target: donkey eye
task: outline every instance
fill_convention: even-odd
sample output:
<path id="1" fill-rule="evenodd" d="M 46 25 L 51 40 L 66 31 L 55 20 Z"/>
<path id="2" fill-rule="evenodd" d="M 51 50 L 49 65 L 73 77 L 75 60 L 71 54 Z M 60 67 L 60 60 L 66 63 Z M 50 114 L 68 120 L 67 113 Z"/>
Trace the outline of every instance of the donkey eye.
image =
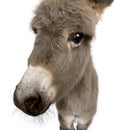
<path id="1" fill-rule="evenodd" d="M 78 44 L 84 39 L 84 35 L 81 33 L 76 33 L 73 38 L 73 42 L 76 44 Z"/>
<path id="2" fill-rule="evenodd" d="M 37 33 L 37 29 L 36 28 L 32 28 L 33 31 L 36 35 Z"/>
<path id="3" fill-rule="evenodd" d="M 79 32 L 75 33 L 74 33 L 69 36 L 68 41 L 71 42 L 76 43 L 74 44 L 79 45 L 84 39 L 84 34 L 82 33 L 77 33 Z"/>

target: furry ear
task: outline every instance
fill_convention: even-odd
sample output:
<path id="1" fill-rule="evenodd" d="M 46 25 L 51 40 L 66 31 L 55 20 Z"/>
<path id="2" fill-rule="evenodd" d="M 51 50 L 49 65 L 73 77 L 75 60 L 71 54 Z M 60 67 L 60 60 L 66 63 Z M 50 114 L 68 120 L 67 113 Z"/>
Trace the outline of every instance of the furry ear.
<path id="1" fill-rule="evenodd" d="M 99 19 L 105 8 L 109 6 L 110 4 L 111 6 L 111 4 L 114 0 L 89 0 L 89 2 L 92 7 L 95 11 L 97 18 Z"/>
<path id="2" fill-rule="evenodd" d="M 114 1 L 112 0 L 89 0 L 99 4 L 102 4 L 100 5 L 104 4 L 108 6 L 109 5 Z"/>

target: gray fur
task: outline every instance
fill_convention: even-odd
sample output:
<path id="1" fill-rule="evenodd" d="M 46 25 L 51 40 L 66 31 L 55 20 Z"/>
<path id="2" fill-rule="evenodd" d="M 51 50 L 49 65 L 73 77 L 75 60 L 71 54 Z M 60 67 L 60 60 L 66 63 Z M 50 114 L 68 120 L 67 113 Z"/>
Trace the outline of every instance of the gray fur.
<path id="1" fill-rule="evenodd" d="M 53 76 L 53 80 L 52 83 L 55 87 L 56 93 L 55 97 L 53 100 L 57 107 L 59 117 L 60 125 L 60 130 L 74 130 L 73 123 L 75 119 L 78 123 L 77 130 L 86 130 L 91 122 L 96 111 L 98 90 L 98 80 L 96 72 L 92 62 L 91 51 L 91 44 L 90 46 L 91 41 L 94 36 L 96 23 L 98 22 L 97 13 L 100 15 L 104 8 L 109 5 L 113 1 L 103 0 L 98 1 L 96 0 L 44 0 L 37 9 L 35 13 L 35 16 L 32 21 L 32 28 L 36 34 L 36 38 L 33 50 L 28 60 L 28 64 L 34 66 L 42 66 L 51 72 Z M 78 47 L 72 47 L 70 42 L 68 40 L 69 34 L 79 32 L 80 32 L 87 36 Z M 15 94 L 14 99 L 17 103 L 16 94 Z M 16 105 L 21 109 L 21 104 L 20 106 Z M 70 51 L 69 48 L 69 44 L 70 46 Z"/>

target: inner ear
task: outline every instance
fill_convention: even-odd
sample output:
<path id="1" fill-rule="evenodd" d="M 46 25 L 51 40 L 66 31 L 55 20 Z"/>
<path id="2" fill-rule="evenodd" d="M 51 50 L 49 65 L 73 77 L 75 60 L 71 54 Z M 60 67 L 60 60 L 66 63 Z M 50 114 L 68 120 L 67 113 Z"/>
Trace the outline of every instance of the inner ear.
<path id="1" fill-rule="evenodd" d="M 94 8 L 98 9 L 99 7 L 99 10 L 102 10 L 110 5 L 114 0 L 89 0 L 91 4 L 92 2 L 94 6 Z"/>
<path id="2" fill-rule="evenodd" d="M 102 6 L 102 5 L 109 6 L 113 2 L 113 0 L 93 0 L 96 4 L 100 4 Z M 92 0 L 91 0 L 92 1 Z"/>
<path id="3" fill-rule="evenodd" d="M 101 15 L 106 7 L 110 6 L 111 4 L 114 0 L 89 0 L 89 2 L 91 6 L 94 10 L 97 18 L 99 20 Z"/>

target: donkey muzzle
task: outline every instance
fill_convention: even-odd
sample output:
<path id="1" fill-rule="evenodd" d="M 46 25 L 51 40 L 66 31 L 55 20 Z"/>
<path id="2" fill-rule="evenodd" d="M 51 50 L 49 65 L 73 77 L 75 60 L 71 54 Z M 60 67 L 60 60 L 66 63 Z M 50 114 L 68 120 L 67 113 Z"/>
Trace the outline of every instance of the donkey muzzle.
<path id="1" fill-rule="evenodd" d="M 17 84 L 16 89 L 14 93 L 14 104 L 20 109 L 24 112 L 30 115 L 35 116 L 36 116 L 45 112 L 48 108 L 52 102 L 55 96 L 55 90 L 53 86 L 52 85 L 52 74 L 47 70 L 45 68 L 33 66 L 29 65 L 29 66 L 18 85 Z"/>
<path id="2" fill-rule="evenodd" d="M 23 96 L 23 94 L 21 95 L 18 94 L 18 91 L 20 90 L 16 89 L 14 93 L 14 104 L 21 110 L 25 113 L 32 116 L 36 116 L 44 113 L 49 107 L 51 103 L 45 96 L 44 93 L 39 92 L 39 93 L 30 94 L 30 96 Z"/>

